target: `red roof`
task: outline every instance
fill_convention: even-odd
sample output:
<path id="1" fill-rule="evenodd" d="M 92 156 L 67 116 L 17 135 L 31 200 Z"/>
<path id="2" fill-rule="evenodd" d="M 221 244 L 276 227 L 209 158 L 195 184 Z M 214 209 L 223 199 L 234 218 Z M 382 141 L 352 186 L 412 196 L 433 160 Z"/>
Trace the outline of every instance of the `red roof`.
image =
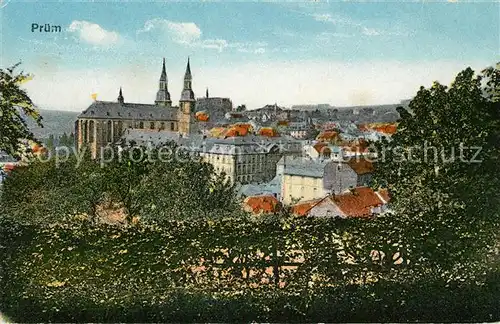
<path id="1" fill-rule="evenodd" d="M 359 124 L 358 128 L 363 131 L 373 130 L 379 132 L 387 134 L 393 134 L 396 132 L 397 128 L 397 124 L 393 123 L 373 123 L 369 124 Z"/>
<path id="2" fill-rule="evenodd" d="M 223 136 L 226 137 L 230 137 L 245 136 L 248 134 L 249 130 L 248 128 L 241 125 L 234 125 L 226 131 L 224 132 Z"/>
<path id="3" fill-rule="evenodd" d="M 262 127 L 259 131 L 259 135 L 263 136 L 274 137 L 279 136 L 277 131 L 272 128 L 268 127 Z"/>
<path id="4" fill-rule="evenodd" d="M 348 161 L 348 165 L 357 173 L 355 174 L 361 175 L 373 172 L 374 171 L 373 162 L 369 161 L 364 158 L 353 158 Z"/>
<path id="5" fill-rule="evenodd" d="M 371 209 L 383 205 L 383 203 L 373 190 L 373 189 L 366 187 L 359 187 L 351 190 L 351 192 L 339 195 L 333 196 L 330 198 L 346 216 L 351 217 L 368 217 L 372 215 Z"/>
<path id="6" fill-rule="evenodd" d="M 207 113 L 203 112 L 197 112 L 195 116 L 198 121 L 202 121 L 205 122 L 209 120 L 209 115 Z"/>
<path id="7" fill-rule="evenodd" d="M 328 144 L 327 143 L 319 142 L 315 144 L 314 143 L 313 148 L 319 153 L 323 152 L 327 153 L 332 151 L 328 148 Z"/>
<path id="8" fill-rule="evenodd" d="M 244 205 L 245 209 L 252 212 L 257 214 L 262 212 L 265 213 L 270 213 L 275 212 L 278 208 L 280 204 L 278 200 L 274 196 L 270 195 L 266 195 L 264 196 L 253 196 L 247 197 L 244 201 Z"/>
<path id="9" fill-rule="evenodd" d="M 301 216 L 306 216 L 311 209 L 318 203 L 323 199 L 315 199 L 317 200 L 313 200 L 302 202 L 292 206 L 292 214 L 298 215 Z"/>
<path id="10" fill-rule="evenodd" d="M 326 141 L 330 140 L 335 139 L 338 137 L 338 133 L 335 131 L 323 131 L 318 135 L 316 139 L 319 140 L 326 140 Z"/>

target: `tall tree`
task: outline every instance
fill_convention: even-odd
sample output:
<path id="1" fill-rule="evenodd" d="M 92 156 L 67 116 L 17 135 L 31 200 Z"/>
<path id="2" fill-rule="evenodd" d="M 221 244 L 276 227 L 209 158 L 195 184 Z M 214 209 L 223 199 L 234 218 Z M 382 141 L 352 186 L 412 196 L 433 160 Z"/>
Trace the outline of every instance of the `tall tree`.
<path id="1" fill-rule="evenodd" d="M 32 101 L 24 89 L 21 88 L 21 84 L 30 79 L 31 76 L 22 72 L 15 74 L 15 69 L 21 64 L 19 63 L 7 69 L 0 69 L 0 150 L 4 151 L 13 156 L 19 156 L 23 143 L 27 140 L 38 142 L 33 134 L 29 129 L 26 122 L 26 118 L 32 118 L 42 128 L 42 118 Z"/>
<path id="2" fill-rule="evenodd" d="M 477 259 L 493 241 L 500 218 L 500 178 L 499 116 L 498 96 L 484 94 L 493 93 L 499 87 L 498 68 L 490 68 L 485 75 L 477 75 L 469 68 L 459 73 L 449 88 L 436 82 L 428 89 L 421 87 L 408 109 L 398 108 L 401 118 L 397 131 L 390 140 L 384 140 L 378 146 L 380 157 L 376 164 L 376 178 L 379 184 L 387 186 L 393 197 L 392 205 L 396 215 L 391 226 L 398 226 L 406 242 L 406 252 L 414 263 L 436 269 L 458 269 L 457 264 L 464 264 Z"/>

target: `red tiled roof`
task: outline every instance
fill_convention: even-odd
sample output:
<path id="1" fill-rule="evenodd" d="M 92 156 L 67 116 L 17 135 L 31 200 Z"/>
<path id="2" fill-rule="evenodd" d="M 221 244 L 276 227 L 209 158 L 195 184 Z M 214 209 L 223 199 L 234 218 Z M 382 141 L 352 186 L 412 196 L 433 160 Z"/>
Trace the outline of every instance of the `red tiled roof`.
<path id="1" fill-rule="evenodd" d="M 327 143 L 319 142 L 315 144 L 314 143 L 313 147 L 318 153 L 323 154 L 331 154 L 331 149 L 329 148 Z"/>
<path id="2" fill-rule="evenodd" d="M 274 129 L 269 127 L 262 127 L 259 131 L 259 135 L 263 136 L 274 137 L 279 136 L 278 132 Z"/>
<path id="3" fill-rule="evenodd" d="M 316 139 L 319 140 L 330 140 L 335 139 L 338 137 L 338 133 L 335 131 L 324 131 L 319 134 L 318 135 Z"/>
<path id="4" fill-rule="evenodd" d="M 306 216 L 311 209 L 318 203 L 324 199 L 316 199 L 314 200 L 313 200 L 302 202 L 292 206 L 292 214 L 294 214 L 300 216 Z"/>
<path id="5" fill-rule="evenodd" d="M 357 173 L 355 174 L 362 175 L 368 173 L 370 173 L 374 171 L 373 163 L 369 161 L 364 158 L 353 158 L 348 161 L 348 165 Z"/>
<path id="6" fill-rule="evenodd" d="M 339 195 L 333 196 L 330 198 L 347 217 L 368 217 L 372 215 L 371 209 L 380 206 L 384 204 L 372 189 L 367 187 L 359 187 L 351 190 L 351 192 Z"/>
<path id="7" fill-rule="evenodd" d="M 209 120 L 209 115 L 207 113 L 203 112 L 199 111 L 201 112 L 197 112 L 195 116 L 198 121 L 202 121 L 204 122 Z"/>
<path id="8" fill-rule="evenodd" d="M 235 125 L 225 131 L 223 134 L 224 137 L 230 137 L 245 136 L 249 133 L 249 129 L 240 125 Z"/>
<path id="9" fill-rule="evenodd" d="M 369 124 L 359 124 L 358 128 L 363 131 L 373 130 L 379 132 L 387 134 L 393 134 L 396 132 L 397 128 L 397 124 L 393 123 L 373 123 Z"/>
<path id="10" fill-rule="evenodd" d="M 274 196 L 270 195 L 266 195 L 264 196 L 253 196 L 247 197 L 244 201 L 244 205 L 245 209 L 254 213 L 260 213 L 262 212 L 267 213 L 271 213 L 277 210 L 280 203 Z"/>

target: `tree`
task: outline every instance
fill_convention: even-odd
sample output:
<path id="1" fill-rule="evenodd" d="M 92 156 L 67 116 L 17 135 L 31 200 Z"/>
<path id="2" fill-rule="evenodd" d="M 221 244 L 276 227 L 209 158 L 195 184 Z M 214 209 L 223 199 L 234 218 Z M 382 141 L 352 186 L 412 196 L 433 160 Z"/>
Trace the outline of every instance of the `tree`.
<path id="1" fill-rule="evenodd" d="M 387 186 L 392 196 L 392 206 L 395 213 L 392 224 L 400 229 L 400 237 L 406 242 L 403 248 L 416 265 L 425 267 L 430 271 L 453 271 L 463 276 L 472 276 L 478 272 L 464 270 L 464 265 L 475 266 L 494 240 L 500 218 L 500 196 L 498 190 L 500 186 L 500 170 L 498 162 L 500 157 L 499 136 L 499 105 L 498 96 L 484 96 L 499 87 L 498 69 L 490 68 L 482 75 L 476 75 L 469 67 L 458 74 L 451 86 L 447 87 L 436 82 L 428 89 L 421 87 L 414 99 L 409 103 L 409 110 L 398 108 L 401 118 L 397 131 L 390 140 L 383 140 L 378 145 L 379 160 L 375 163 L 377 184 Z"/>
<path id="2" fill-rule="evenodd" d="M 67 146 L 70 147 L 74 147 L 75 143 L 75 135 L 72 131 L 68 139 Z"/>
<path id="3" fill-rule="evenodd" d="M 64 132 L 59 139 L 59 145 L 62 146 L 69 146 L 68 143 L 69 139 L 67 134 Z"/>
<path id="4" fill-rule="evenodd" d="M 31 76 L 22 72 L 16 73 L 13 71 L 21 64 L 19 63 L 7 69 L 0 69 L 0 151 L 4 151 L 10 155 L 18 157 L 22 146 L 25 141 L 30 140 L 39 143 L 27 126 L 26 119 L 31 118 L 42 128 L 42 118 L 31 99 L 30 99 L 25 90 L 20 87 L 21 84 L 31 79 Z"/>
<path id="5" fill-rule="evenodd" d="M 47 148 L 52 151 L 53 150 L 55 149 L 55 138 L 53 134 L 50 134 L 46 142 Z"/>
<path id="6" fill-rule="evenodd" d="M 80 161 L 75 154 L 64 161 L 53 156 L 46 161 L 35 159 L 28 164 L 14 169 L 4 182 L 0 202 L 0 208 L 3 212 L 3 216 L 9 216 L 22 223 L 46 225 L 57 223 L 77 215 L 88 215 L 89 220 L 95 223 L 98 218 L 97 207 L 105 200 L 106 194 L 104 189 L 105 181 L 104 173 L 97 161 L 91 159 L 89 153 L 79 157 Z"/>
<path id="7" fill-rule="evenodd" d="M 243 105 L 239 105 L 236 109 L 236 111 L 241 112 L 243 112 L 247 110 L 246 106 L 244 103 Z"/>

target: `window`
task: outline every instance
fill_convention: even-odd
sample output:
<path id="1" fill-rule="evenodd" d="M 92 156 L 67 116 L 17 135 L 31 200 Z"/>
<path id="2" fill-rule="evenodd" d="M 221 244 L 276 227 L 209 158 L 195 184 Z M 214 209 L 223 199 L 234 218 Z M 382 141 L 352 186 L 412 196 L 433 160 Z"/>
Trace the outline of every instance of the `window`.
<path id="1" fill-rule="evenodd" d="M 87 126 L 87 121 L 82 121 L 82 127 L 83 133 L 82 135 L 83 139 L 82 140 L 84 143 L 87 142 L 88 131 Z"/>
<path id="2" fill-rule="evenodd" d="M 107 142 L 111 142 L 112 140 L 112 122 L 110 121 L 108 121 L 107 126 L 106 132 L 107 138 Z"/>
<path id="3" fill-rule="evenodd" d="M 144 128 L 144 123 L 141 121 L 139 124 L 139 128 L 142 129 Z"/>
<path id="4" fill-rule="evenodd" d="M 173 131 L 175 130 L 175 126 L 174 122 L 171 122 L 171 123 L 170 127 L 171 125 L 170 130 Z"/>
<path id="5" fill-rule="evenodd" d="M 155 123 L 154 122 L 150 122 L 150 129 L 154 129 L 155 127 Z"/>
<path id="6" fill-rule="evenodd" d="M 89 123 L 89 141 L 90 143 L 94 142 L 94 121 L 91 120 Z"/>

